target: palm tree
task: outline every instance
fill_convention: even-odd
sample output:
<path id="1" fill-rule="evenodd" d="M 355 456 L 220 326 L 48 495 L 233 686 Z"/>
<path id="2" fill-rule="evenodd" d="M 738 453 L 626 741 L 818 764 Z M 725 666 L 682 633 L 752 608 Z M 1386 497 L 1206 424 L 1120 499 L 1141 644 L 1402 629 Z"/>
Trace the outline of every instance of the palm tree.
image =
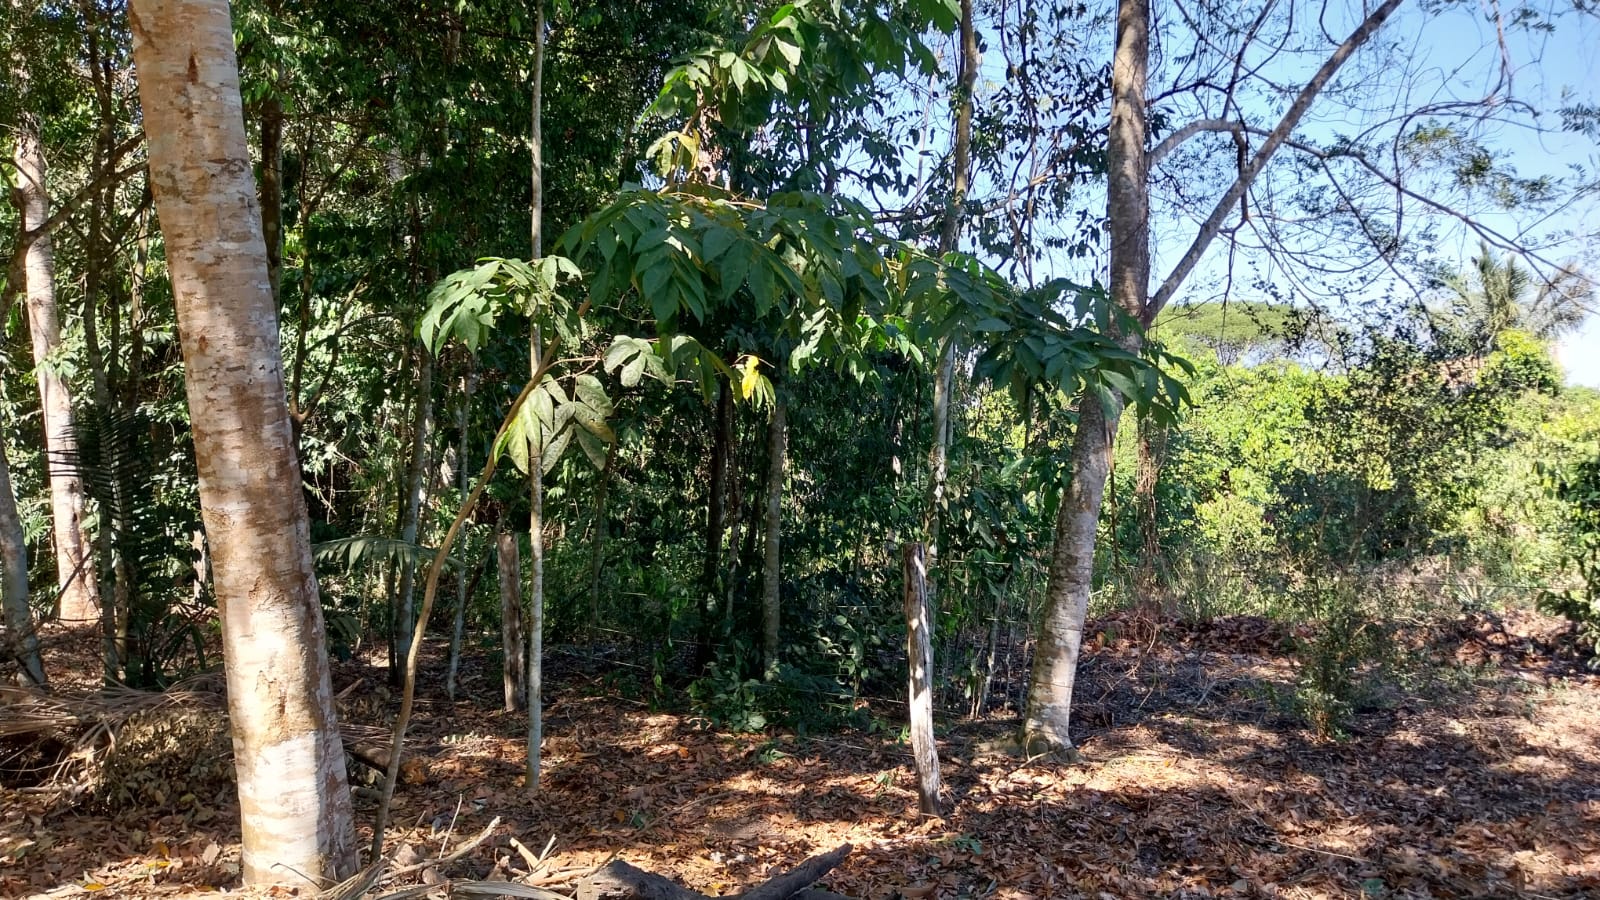
<path id="1" fill-rule="evenodd" d="M 1552 278 L 1542 281 L 1512 256 L 1498 257 L 1485 241 L 1466 270 L 1443 277 L 1439 283 L 1449 294 L 1447 308 L 1430 314 L 1437 333 L 1448 343 L 1461 347 L 1465 355 L 1484 357 L 1493 347 L 1496 336 L 1516 328 L 1547 342 L 1578 328 L 1594 308 L 1595 282 L 1585 273 L 1572 265 L 1562 267 Z"/>

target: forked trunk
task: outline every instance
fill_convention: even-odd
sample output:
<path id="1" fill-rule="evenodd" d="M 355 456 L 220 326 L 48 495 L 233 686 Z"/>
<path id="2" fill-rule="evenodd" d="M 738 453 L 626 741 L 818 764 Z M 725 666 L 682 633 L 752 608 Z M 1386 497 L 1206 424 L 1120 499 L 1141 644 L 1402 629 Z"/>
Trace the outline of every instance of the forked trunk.
<path id="1" fill-rule="evenodd" d="M 133 0 L 129 14 L 148 144 L 150 177 L 165 242 L 181 341 L 203 519 L 213 556 L 242 825 L 242 873 L 247 884 L 291 883 L 315 890 L 350 875 L 357 860 L 345 761 L 337 724 L 299 464 L 285 394 L 278 321 L 268 286 L 266 259 L 243 119 L 229 7 L 223 0 Z"/>
<path id="2" fill-rule="evenodd" d="M 78 459 L 71 391 L 59 372 L 56 356 L 61 344 L 59 315 L 56 298 L 52 236 L 43 232 L 28 245 L 24 262 L 26 303 L 36 377 L 41 402 L 60 601 L 57 614 L 63 622 L 78 624 L 99 620 L 98 576 L 83 531 L 85 500 L 81 478 L 66 461 Z M 39 229 L 49 216 L 45 158 L 37 130 L 25 116 L 17 132 L 14 160 L 17 178 L 12 198 L 18 209 L 20 229 L 25 232 Z"/>

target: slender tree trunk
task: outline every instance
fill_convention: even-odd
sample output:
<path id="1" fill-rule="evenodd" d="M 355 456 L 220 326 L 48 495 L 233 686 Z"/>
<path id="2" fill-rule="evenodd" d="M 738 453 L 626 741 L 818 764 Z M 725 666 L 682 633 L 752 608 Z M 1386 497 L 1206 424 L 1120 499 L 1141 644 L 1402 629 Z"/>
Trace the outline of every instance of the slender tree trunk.
<path id="1" fill-rule="evenodd" d="M 720 592 L 719 588 L 726 526 L 726 506 L 729 465 L 732 448 L 731 428 L 732 422 L 732 390 L 729 382 L 723 378 L 719 384 L 718 398 L 714 417 L 705 547 L 701 579 L 702 596 L 699 611 L 696 670 L 704 672 L 711 661 Z"/>
<path id="2" fill-rule="evenodd" d="M 432 425 L 433 363 L 432 354 L 418 346 L 417 355 L 421 358 L 417 381 L 417 404 L 407 471 L 405 504 L 402 518 L 401 541 L 414 548 L 418 540 L 421 510 L 428 466 L 428 440 Z M 414 605 L 418 557 L 410 554 L 401 564 L 396 605 L 396 655 L 399 663 L 392 671 L 391 679 L 397 684 L 403 662 L 407 657 L 414 624 Z"/>
<path id="3" fill-rule="evenodd" d="M 981 62 L 973 16 L 972 0 L 961 0 L 959 38 L 961 54 L 957 84 L 953 144 L 951 197 L 942 223 L 938 247 L 941 256 L 958 248 L 963 209 L 969 189 L 971 163 L 970 158 L 974 90 L 979 67 Z M 950 405 L 954 382 L 956 348 L 953 340 L 946 342 L 941 351 L 935 377 L 932 417 L 932 441 L 928 459 L 929 479 L 928 494 L 923 517 L 923 530 L 930 570 L 935 566 L 940 552 L 940 524 L 943 511 L 948 469 L 948 450 L 951 436 Z"/>
<path id="4" fill-rule="evenodd" d="M 471 404 L 476 385 L 476 374 L 474 362 L 470 361 L 462 382 L 462 398 L 457 414 L 458 444 L 457 473 L 458 498 L 466 498 L 470 488 L 469 428 Z M 456 588 L 457 596 L 450 641 L 446 682 L 447 697 L 452 701 L 456 700 L 457 677 L 464 629 L 465 613 L 469 595 L 466 570 L 464 566 L 458 570 Z"/>
<path id="5" fill-rule="evenodd" d="M 1141 544 L 1141 557 L 1137 581 L 1143 604 L 1159 617 L 1166 614 L 1167 606 L 1160 596 L 1162 588 L 1160 583 L 1164 562 L 1161 546 L 1158 500 L 1156 492 L 1165 460 L 1168 429 L 1147 415 L 1138 420 L 1138 464 L 1135 485 L 1135 506 Z"/>
<path id="6" fill-rule="evenodd" d="M 1112 441 L 1122 409 L 1113 396 L 1109 408 L 1095 392 L 1087 392 L 1080 398 L 1079 421 L 1073 437 L 1069 484 L 1058 510 L 1040 637 L 1036 647 L 1022 740 L 1029 752 L 1072 748 L 1069 730 L 1072 695 L 1093 579 L 1097 528 L 1111 462 Z M 1118 11 L 1116 45 L 1112 74 L 1112 110 L 1108 149 L 1108 212 L 1110 223 L 1110 285 L 1111 301 L 1136 318 L 1143 316 L 1150 274 L 1145 99 L 1148 60 L 1149 0 L 1121 0 Z M 1113 333 L 1126 350 L 1138 351 L 1140 336 Z"/>
<path id="7" fill-rule="evenodd" d="M 907 627 L 908 683 L 908 711 L 910 735 L 918 784 L 919 807 L 921 814 L 935 816 L 940 815 L 941 778 L 933 725 L 932 677 L 933 661 L 931 638 L 931 619 L 926 588 L 926 565 L 924 547 L 920 542 L 910 542 L 904 548 L 904 614 Z"/>
<path id="8" fill-rule="evenodd" d="M 601 626 L 601 599 L 606 543 L 608 539 L 608 494 L 616 463 L 616 458 L 620 441 L 609 446 L 605 462 L 599 475 L 594 502 L 590 555 L 589 589 L 590 595 L 590 627 L 597 631 Z"/>
<path id="9" fill-rule="evenodd" d="M 22 521 L 18 509 L 4 446 L 0 443 L 0 571 L 4 583 L 0 585 L 5 627 L 4 653 L 18 660 L 24 677 L 34 685 L 42 687 L 47 684 L 29 598 L 26 540 Z"/>
<path id="10" fill-rule="evenodd" d="M 776 672 L 781 636 L 781 557 L 782 503 L 786 478 L 787 437 L 786 402 L 781 393 L 774 400 L 768 428 L 768 469 L 766 489 L 765 530 L 765 551 L 763 569 L 762 642 L 764 671 L 769 678 Z"/>
<path id="11" fill-rule="evenodd" d="M 44 232 L 28 245 L 25 260 L 26 302 L 37 383 L 40 394 L 60 598 L 58 616 L 69 624 L 99 620 L 98 578 L 83 531 L 85 499 L 81 478 L 72 470 L 78 455 L 70 387 L 58 372 L 55 356 L 61 344 L 59 315 L 56 301 L 52 237 Z M 45 158 L 39 135 L 30 118 L 24 117 L 17 130 L 14 164 L 17 170 L 13 201 L 18 208 L 20 229 L 25 232 L 39 229 L 49 216 Z"/>
<path id="12" fill-rule="evenodd" d="M 525 690 L 525 675 L 522 633 L 522 598 L 519 548 L 515 534 L 501 529 L 496 537 L 502 624 L 503 680 L 504 707 L 507 712 L 515 712 L 521 709 Z"/>
<path id="13" fill-rule="evenodd" d="M 1158 290 L 1150 292 L 1149 211 L 1146 94 L 1150 17 L 1149 0 L 1119 0 L 1112 74 L 1112 111 L 1108 143 L 1108 216 L 1110 223 L 1110 298 L 1127 315 L 1147 328 L 1178 291 L 1261 172 L 1347 60 L 1383 26 L 1404 0 L 1387 0 L 1373 8 L 1301 88 L 1285 113 L 1215 205 L 1182 257 Z M 1122 410 L 1113 397 L 1109 408 L 1092 391 L 1082 396 L 1070 467 L 1071 482 L 1058 512 L 1043 622 L 1036 651 L 1022 738 L 1030 749 L 1071 748 L 1068 731 L 1072 689 L 1092 581 L 1096 529 L 1110 467 L 1110 446 Z M 1141 350 L 1141 334 L 1119 332 L 1113 319 L 1112 336 L 1129 352 Z"/>
<path id="14" fill-rule="evenodd" d="M 283 200 L 283 107 L 280 99 L 275 95 L 265 98 L 260 116 L 261 169 L 259 190 L 263 233 L 266 246 L 269 284 L 275 305 L 280 301 L 283 240 L 282 210 Z"/>
<path id="15" fill-rule="evenodd" d="M 133 0 L 129 15 L 149 149 L 150 175 L 165 242 L 181 341 L 204 524 L 214 556 L 215 589 L 220 615 L 242 826 L 244 880 L 249 884 L 291 883 L 315 889 L 350 875 L 357 861 L 345 761 L 338 730 L 299 464 L 286 402 L 278 321 L 267 284 L 266 256 L 251 174 L 229 10 L 222 0 Z"/>
<path id="16" fill-rule="evenodd" d="M 538 793 L 542 763 L 542 673 L 544 590 L 543 453 L 530 453 L 530 614 L 527 664 L 528 720 L 525 777 L 525 787 L 530 794 Z M 543 101 L 542 88 L 546 46 L 546 22 L 544 0 L 536 0 L 534 55 L 532 70 L 530 140 L 530 228 L 531 258 L 537 260 L 542 256 L 543 208 L 544 185 L 543 174 L 542 109 Z M 537 378 L 542 367 L 544 350 L 539 327 L 531 329 L 530 374 Z"/>

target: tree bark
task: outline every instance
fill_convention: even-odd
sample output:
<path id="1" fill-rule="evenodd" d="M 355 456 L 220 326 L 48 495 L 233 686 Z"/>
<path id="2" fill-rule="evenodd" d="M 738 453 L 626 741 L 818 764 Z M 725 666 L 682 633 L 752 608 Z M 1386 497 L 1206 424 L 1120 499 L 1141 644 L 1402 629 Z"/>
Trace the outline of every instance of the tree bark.
<path id="1" fill-rule="evenodd" d="M 278 321 L 268 286 L 266 252 L 251 174 L 229 9 L 221 0 L 133 0 L 129 15 L 149 149 L 151 179 L 165 242 L 179 328 L 198 473 L 201 509 L 214 559 L 214 584 L 220 615 L 242 826 L 244 880 L 249 884 L 290 883 L 314 889 L 350 875 L 357 860 L 344 753 L 338 731 L 299 463 L 285 395 Z"/>
<path id="2" fill-rule="evenodd" d="M 525 787 L 529 794 L 538 793 L 542 763 L 542 670 L 544 591 L 543 454 L 537 450 L 529 454 L 530 502 L 530 612 L 527 662 L 527 689 L 528 719 L 525 776 Z M 544 1 L 539 0 L 535 4 L 534 54 L 532 70 L 530 140 L 530 222 L 531 260 L 542 258 L 543 208 L 544 191 L 542 127 L 543 80 L 546 46 L 546 22 Z M 540 328 L 536 325 L 531 328 L 530 374 L 536 381 L 546 366 Z M 541 435 L 541 443 L 548 435 Z"/>
<path id="3" fill-rule="evenodd" d="M 45 230 L 27 246 L 24 263 L 26 303 L 37 384 L 40 394 L 60 600 L 57 615 L 63 621 L 78 624 L 99 619 L 100 604 L 96 571 L 83 530 L 85 500 L 82 480 L 75 471 L 77 447 L 71 391 L 57 370 L 55 356 L 61 345 L 59 313 L 56 298 L 52 236 Z M 24 116 L 19 124 L 13 161 L 17 171 L 12 197 L 19 214 L 19 228 L 24 233 L 43 229 L 49 214 L 46 162 L 37 128 L 31 118 Z"/>
<path id="4" fill-rule="evenodd" d="M 496 537 L 502 624 L 503 676 L 504 709 L 509 713 L 520 710 L 525 689 L 522 630 L 522 610 L 520 556 L 516 535 L 502 529 Z"/>
<path id="5" fill-rule="evenodd" d="M 974 87 L 981 62 L 973 18 L 972 0 L 961 0 L 959 36 L 961 59 L 957 85 L 954 124 L 951 197 L 943 219 L 938 246 L 941 255 L 953 252 L 958 246 L 964 206 L 969 188 L 971 163 L 970 158 Z M 940 529 L 948 471 L 948 450 L 951 436 L 950 403 L 953 389 L 956 351 L 954 341 L 950 340 L 942 347 L 935 376 L 932 418 L 932 440 L 928 461 L 929 479 L 928 494 L 923 519 L 923 532 L 930 568 L 935 566 L 940 552 Z"/>
<path id="6" fill-rule="evenodd" d="M 701 579 L 702 598 L 700 604 L 696 653 L 698 670 L 703 672 L 711 660 L 718 606 L 727 515 L 727 498 L 730 461 L 732 454 L 732 386 L 726 379 L 720 379 L 714 418 L 704 555 Z"/>
<path id="7" fill-rule="evenodd" d="M 26 679 L 38 687 L 47 686 L 33 615 L 29 603 L 29 594 L 26 539 L 22 521 L 17 506 L 4 446 L 0 443 L 0 571 L 3 581 L 0 587 L 6 633 L 5 652 L 17 660 Z"/>
<path id="8" fill-rule="evenodd" d="M 411 547 L 417 546 L 421 510 L 428 466 L 428 437 L 432 429 L 433 361 L 431 353 L 419 346 L 416 351 L 420 361 L 416 390 L 416 411 L 407 470 L 405 504 L 402 517 L 401 540 Z M 414 605 L 418 557 L 414 553 L 402 561 L 395 610 L 396 659 L 402 662 L 407 658 L 414 621 Z M 391 669 L 391 681 L 399 684 L 400 664 Z"/>
<path id="9" fill-rule="evenodd" d="M 601 596 L 605 557 L 605 546 L 609 536 L 608 515 L 608 494 L 616 463 L 616 458 L 620 441 L 616 441 L 609 446 L 605 462 L 599 475 L 594 502 L 590 555 L 589 587 L 590 599 L 590 628 L 596 631 L 601 627 Z"/>
<path id="10" fill-rule="evenodd" d="M 280 99 L 274 95 L 265 99 L 260 116 L 261 173 L 260 178 L 260 198 L 263 232 L 267 253 L 267 267 L 270 290 L 276 307 L 281 298 L 281 272 L 283 241 L 282 211 L 283 197 L 283 107 Z"/>
<path id="11" fill-rule="evenodd" d="M 768 428 L 768 472 L 766 488 L 765 539 L 763 571 L 762 642 L 764 672 L 769 678 L 776 672 L 781 636 L 781 557 L 782 503 L 786 478 L 787 435 L 786 402 L 780 393 L 774 400 Z"/>
<path id="12" fill-rule="evenodd" d="M 907 629 L 908 684 L 908 714 L 910 735 L 918 786 L 919 808 L 922 815 L 940 816 L 941 778 L 933 725 L 931 620 L 926 587 L 926 566 L 924 548 L 920 542 L 910 542 L 904 548 L 904 612 Z"/>
<path id="13" fill-rule="evenodd" d="M 1078 425 L 1073 436 L 1069 483 L 1058 510 L 1040 636 L 1036 648 L 1021 741 L 1030 753 L 1072 748 L 1069 726 L 1073 688 L 1093 578 L 1097 528 L 1111 462 L 1111 447 L 1122 407 L 1115 397 L 1090 391 L 1080 398 Z M 1110 224 L 1110 289 L 1112 302 L 1137 319 L 1143 314 L 1150 273 L 1145 98 L 1148 62 L 1150 0 L 1120 0 L 1112 78 L 1112 109 L 1108 148 L 1108 213 Z M 1119 333 L 1114 324 L 1112 334 L 1125 349 L 1137 352 L 1141 340 L 1138 333 Z"/>
<path id="14" fill-rule="evenodd" d="M 457 486 L 460 498 L 465 498 L 470 488 L 469 429 L 471 404 L 476 385 L 475 364 L 469 359 L 467 370 L 463 377 L 461 402 L 457 414 L 458 442 L 457 473 Z M 454 612 L 447 666 L 446 687 L 447 697 L 453 702 L 456 698 L 457 679 L 464 628 L 465 612 L 469 594 L 466 569 L 463 565 L 457 572 L 457 602 Z"/>

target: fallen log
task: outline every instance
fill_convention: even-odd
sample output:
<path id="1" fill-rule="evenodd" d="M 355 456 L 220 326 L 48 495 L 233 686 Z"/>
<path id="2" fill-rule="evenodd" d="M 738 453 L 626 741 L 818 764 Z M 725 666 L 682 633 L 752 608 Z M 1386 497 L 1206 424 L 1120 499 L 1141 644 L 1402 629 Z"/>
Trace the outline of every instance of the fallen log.
<path id="1" fill-rule="evenodd" d="M 614 860 L 581 882 L 577 888 L 576 900 L 710 900 L 707 896 L 682 887 L 662 876 L 644 871 L 626 862 Z M 851 845 L 845 844 L 830 852 L 809 858 L 793 869 L 775 876 L 764 883 L 736 896 L 740 900 L 846 900 L 836 894 L 810 887 L 842 862 L 852 850 Z"/>

